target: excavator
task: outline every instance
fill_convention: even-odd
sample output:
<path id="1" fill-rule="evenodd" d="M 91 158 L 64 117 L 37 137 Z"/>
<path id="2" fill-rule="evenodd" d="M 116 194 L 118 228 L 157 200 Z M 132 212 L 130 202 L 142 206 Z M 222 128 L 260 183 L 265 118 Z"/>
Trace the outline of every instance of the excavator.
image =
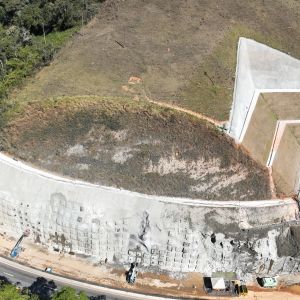
<path id="1" fill-rule="evenodd" d="M 20 247 L 22 241 L 24 237 L 28 237 L 30 233 L 30 230 L 28 229 L 26 229 L 23 233 L 22 235 L 17 242 L 11 251 L 10 255 L 13 259 L 14 258 L 18 257 L 22 249 L 21 245 Z"/>

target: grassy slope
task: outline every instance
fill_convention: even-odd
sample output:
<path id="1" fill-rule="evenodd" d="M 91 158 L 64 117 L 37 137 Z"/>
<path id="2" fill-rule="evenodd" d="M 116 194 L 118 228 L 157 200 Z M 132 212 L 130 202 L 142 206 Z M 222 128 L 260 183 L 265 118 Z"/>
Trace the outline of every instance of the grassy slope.
<path id="1" fill-rule="evenodd" d="M 116 2 L 115 7 L 102 7 L 98 18 L 93 21 L 66 47 L 61 52 L 53 64 L 43 70 L 23 89 L 14 93 L 12 97 L 20 101 L 40 100 L 54 96 L 73 95 L 123 96 L 142 99 L 150 98 L 162 101 L 173 102 L 187 108 L 203 113 L 220 120 L 228 119 L 231 102 L 235 71 L 237 41 L 240 35 L 251 38 L 300 58 L 300 7 L 296 0 L 285 1 L 281 0 L 227 1 L 202 1 L 192 0 L 185 4 L 181 0 L 163 1 L 155 0 L 150 3 L 146 1 Z M 143 82 L 139 87 L 126 84 L 130 76 L 137 76 L 143 78 Z M 116 40 L 124 44 L 125 48 L 118 46 Z"/>
<path id="2" fill-rule="evenodd" d="M 268 184 L 268 172 L 250 159 L 241 149 L 236 148 L 227 136 L 220 134 L 214 127 L 194 117 L 142 101 L 137 102 L 127 99 L 91 97 L 65 97 L 48 101 L 29 103 L 25 105 L 13 122 L 6 127 L 2 142 L 5 151 L 41 167 L 64 175 L 82 179 L 88 181 L 150 194 L 210 199 L 267 199 L 271 196 Z"/>
<path id="3" fill-rule="evenodd" d="M 247 37 L 266 44 L 276 49 L 287 50 L 276 38 L 272 39 L 272 36 L 266 36 L 260 32 L 252 30 L 243 24 L 234 25 L 229 32 L 227 32 L 223 39 L 210 55 L 205 58 L 201 65 L 195 72 L 189 83 L 183 91 L 183 96 L 179 103 L 183 106 L 195 111 L 200 111 L 219 120 L 226 120 L 229 116 L 229 108 L 231 104 L 234 84 L 234 78 L 236 62 L 236 47 L 239 37 Z"/>

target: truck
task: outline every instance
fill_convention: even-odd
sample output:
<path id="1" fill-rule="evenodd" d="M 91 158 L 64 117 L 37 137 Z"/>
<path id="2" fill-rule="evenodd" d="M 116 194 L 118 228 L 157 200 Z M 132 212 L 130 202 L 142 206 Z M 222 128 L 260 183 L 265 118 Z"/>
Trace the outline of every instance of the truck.
<path id="1" fill-rule="evenodd" d="M 260 281 L 260 285 L 265 288 L 273 288 L 277 286 L 278 282 L 277 283 L 277 278 L 275 277 L 263 277 L 258 281 Z"/>

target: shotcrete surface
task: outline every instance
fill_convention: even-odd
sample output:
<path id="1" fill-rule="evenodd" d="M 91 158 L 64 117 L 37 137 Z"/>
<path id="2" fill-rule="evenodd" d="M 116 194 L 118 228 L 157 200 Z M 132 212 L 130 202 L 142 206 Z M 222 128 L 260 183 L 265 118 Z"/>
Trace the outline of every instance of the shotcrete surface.
<path id="1" fill-rule="evenodd" d="M 290 235 L 288 223 L 298 218 L 298 204 L 293 199 L 261 201 L 210 201 L 150 196 L 66 179 L 37 170 L 0 154 L 0 202 L 1 230 L 15 236 L 20 235 L 25 228 L 30 228 L 33 241 L 61 251 L 79 253 L 117 265 L 138 262 L 141 266 L 154 271 L 164 270 L 174 272 L 178 271 L 210 273 L 217 270 L 238 271 L 243 277 L 255 270 L 259 272 L 278 272 L 298 266 L 292 257 L 293 266 L 286 258 L 296 254 L 295 244 L 282 246 L 281 240 Z"/>

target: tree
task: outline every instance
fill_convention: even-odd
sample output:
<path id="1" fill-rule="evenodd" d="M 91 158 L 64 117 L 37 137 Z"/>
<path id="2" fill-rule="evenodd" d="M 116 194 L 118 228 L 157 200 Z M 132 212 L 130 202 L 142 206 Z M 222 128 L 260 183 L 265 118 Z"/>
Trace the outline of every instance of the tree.
<path id="1" fill-rule="evenodd" d="M 49 1 L 43 0 L 0 0 L 0 22 L 2 25 L 9 26 L 14 25 L 19 27 L 23 27 L 28 30 L 33 34 L 38 35 L 45 33 L 49 33 L 55 30 L 60 31 L 65 30 L 81 23 L 82 20 L 86 21 L 97 12 L 99 3 L 105 0 L 53 0 Z"/>
<path id="2" fill-rule="evenodd" d="M 50 299 L 53 300 L 77 300 L 75 299 L 82 300 L 88 300 L 88 296 L 83 292 L 81 292 L 77 293 L 76 290 L 70 287 L 63 287 L 60 291 L 53 295 L 54 296 Z"/>
<path id="3" fill-rule="evenodd" d="M 27 295 L 21 295 L 19 290 L 16 287 L 16 286 L 9 284 L 4 284 L 0 289 L 0 299 L 3 300 L 28 300 L 31 298 Z"/>
<path id="4" fill-rule="evenodd" d="M 14 104 L 6 99 L 9 92 L 12 88 L 18 86 L 26 76 L 30 75 L 38 68 L 49 64 L 53 57 L 55 51 L 59 49 L 64 42 L 75 30 L 66 30 L 86 22 L 98 11 L 99 3 L 105 0 L 0 0 L 0 130 L 7 122 L 11 115 L 9 112 L 15 108 Z"/>
<path id="5" fill-rule="evenodd" d="M 42 34 L 42 29 L 44 22 L 44 20 L 42 16 L 42 11 L 38 4 L 33 5 L 32 3 L 32 5 L 28 5 L 23 8 L 21 13 L 17 16 L 16 21 L 20 27 L 23 27 L 27 29 L 32 33 L 38 34 Z"/>
<path id="6" fill-rule="evenodd" d="M 37 295 L 39 300 L 47 300 L 51 299 L 54 292 L 57 288 L 57 287 L 54 281 L 50 280 L 49 282 L 46 278 L 42 277 L 38 277 L 32 284 L 29 288 L 30 295 L 31 294 Z"/>

